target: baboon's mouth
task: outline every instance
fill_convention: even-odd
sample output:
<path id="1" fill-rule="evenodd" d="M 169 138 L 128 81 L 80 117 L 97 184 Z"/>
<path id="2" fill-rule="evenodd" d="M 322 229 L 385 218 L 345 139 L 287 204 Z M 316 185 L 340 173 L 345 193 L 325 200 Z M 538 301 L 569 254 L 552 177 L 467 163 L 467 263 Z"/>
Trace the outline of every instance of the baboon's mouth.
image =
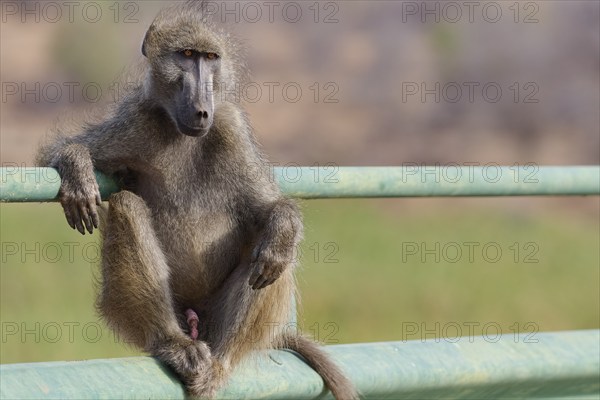
<path id="1" fill-rule="evenodd" d="M 177 126 L 180 132 L 185 135 L 190 136 L 196 137 L 203 136 L 209 131 L 210 125 L 206 127 L 202 126 L 190 126 L 182 122 L 177 121 Z"/>

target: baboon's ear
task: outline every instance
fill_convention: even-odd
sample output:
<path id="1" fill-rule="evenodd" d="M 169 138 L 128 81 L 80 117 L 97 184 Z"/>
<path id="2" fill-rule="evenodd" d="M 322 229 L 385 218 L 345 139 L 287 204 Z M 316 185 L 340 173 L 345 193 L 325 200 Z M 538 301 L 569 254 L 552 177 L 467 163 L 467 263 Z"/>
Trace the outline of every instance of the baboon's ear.
<path id="1" fill-rule="evenodd" d="M 142 46 L 142 53 L 146 58 L 147 56 L 147 48 L 150 34 L 154 29 L 154 25 L 151 25 L 147 31 L 144 38 Z"/>

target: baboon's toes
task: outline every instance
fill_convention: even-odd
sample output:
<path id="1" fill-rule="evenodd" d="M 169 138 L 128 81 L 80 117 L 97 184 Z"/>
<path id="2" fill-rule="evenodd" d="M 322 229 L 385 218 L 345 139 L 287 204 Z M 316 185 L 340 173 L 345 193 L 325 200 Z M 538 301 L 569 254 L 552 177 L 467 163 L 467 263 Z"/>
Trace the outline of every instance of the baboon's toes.
<path id="1" fill-rule="evenodd" d="M 186 386 L 187 390 L 191 396 L 203 399 L 212 399 L 215 397 L 216 389 L 216 383 L 213 378 L 208 374 L 203 374 L 195 377 L 186 382 Z"/>
<path id="2" fill-rule="evenodd" d="M 209 348 L 205 342 L 192 340 L 191 338 L 185 337 L 184 340 L 178 340 L 166 345 L 157 351 L 156 356 L 162 361 L 173 368 L 183 379 L 187 381 L 191 378 L 207 372 L 211 365 L 211 353 Z"/>

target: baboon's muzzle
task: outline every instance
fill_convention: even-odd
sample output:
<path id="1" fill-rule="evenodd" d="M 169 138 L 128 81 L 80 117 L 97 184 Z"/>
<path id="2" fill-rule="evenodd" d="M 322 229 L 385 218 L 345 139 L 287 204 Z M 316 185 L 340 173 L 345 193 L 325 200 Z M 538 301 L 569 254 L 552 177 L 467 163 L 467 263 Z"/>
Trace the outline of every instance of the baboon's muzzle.
<path id="1" fill-rule="evenodd" d="M 212 125 L 214 108 L 212 89 L 197 88 L 195 93 L 191 96 L 187 94 L 184 86 L 182 93 L 183 107 L 178 107 L 177 116 L 177 124 L 180 131 L 184 134 L 191 136 L 201 136 L 207 133 Z"/>

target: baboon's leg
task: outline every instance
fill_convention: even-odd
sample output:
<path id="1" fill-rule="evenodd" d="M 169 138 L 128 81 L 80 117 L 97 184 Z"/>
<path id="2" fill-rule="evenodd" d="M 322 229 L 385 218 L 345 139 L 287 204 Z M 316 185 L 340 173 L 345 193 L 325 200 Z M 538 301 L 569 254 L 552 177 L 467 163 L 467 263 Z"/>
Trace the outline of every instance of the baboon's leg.
<path id="1" fill-rule="evenodd" d="M 211 300 L 206 313 L 201 313 L 199 323 L 213 354 L 213 371 L 210 382 L 200 377 L 192 385 L 192 392 L 198 394 L 212 396 L 227 378 L 233 367 L 253 350 L 278 347 L 283 332 L 295 331 L 295 327 L 290 322 L 293 306 L 295 286 L 292 268 L 287 268 L 273 284 L 260 290 L 253 290 L 249 284 L 251 269 L 247 263 L 243 263 L 236 268 Z"/>
<path id="2" fill-rule="evenodd" d="M 98 309 L 107 322 L 124 339 L 142 348 L 172 367 L 186 380 L 203 372 L 209 366 L 210 352 L 205 342 L 193 340 L 182 331 L 175 316 L 169 284 L 169 268 L 151 223 L 150 212 L 144 201 L 133 193 L 126 191 L 122 191 L 110 197 L 108 214 L 103 234 L 102 288 L 98 301 Z"/>

